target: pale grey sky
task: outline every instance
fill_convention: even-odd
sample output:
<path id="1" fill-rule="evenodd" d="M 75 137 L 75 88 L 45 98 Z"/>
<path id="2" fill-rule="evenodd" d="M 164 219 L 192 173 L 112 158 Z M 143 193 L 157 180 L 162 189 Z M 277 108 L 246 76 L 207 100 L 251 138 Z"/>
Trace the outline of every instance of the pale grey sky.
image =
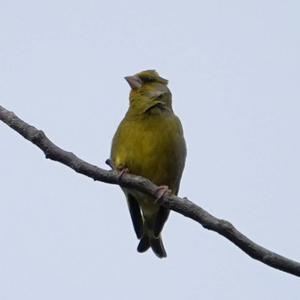
<path id="1" fill-rule="evenodd" d="M 102 166 L 109 153 L 111 138 L 128 105 L 129 88 L 123 77 L 145 69 L 155 69 L 170 81 L 175 111 L 182 121 L 188 146 L 188 158 L 180 192 L 215 215 L 229 220 L 246 235 L 264 246 L 296 260 L 300 261 L 300 205 L 299 201 L 300 153 L 299 131 L 300 125 L 300 34 L 300 1 L 65 1 L 16 1 L 0 0 L 0 104 L 16 113 L 26 121 L 44 130 L 55 143 L 92 163 Z M 167 259 L 159 260 L 151 252 L 141 255 L 136 252 L 137 244 L 123 194 L 117 187 L 95 182 L 57 163 L 46 160 L 39 150 L 0 122 L 0 170 L 1 187 L 0 214 L 0 300 L 71 299 L 229 299 L 299 299 L 299 278 L 275 270 L 251 259 L 222 237 L 173 212 L 164 230 L 164 240 L 168 255 Z"/>

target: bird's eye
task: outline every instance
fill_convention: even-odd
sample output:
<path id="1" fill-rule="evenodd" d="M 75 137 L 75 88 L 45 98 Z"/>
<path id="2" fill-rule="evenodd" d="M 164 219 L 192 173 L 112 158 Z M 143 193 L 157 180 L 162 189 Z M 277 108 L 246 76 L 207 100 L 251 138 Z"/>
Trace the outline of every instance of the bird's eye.
<path id="1" fill-rule="evenodd" d="M 156 99 L 161 100 L 162 99 L 164 94 L 160 94 L 160 95 L 156 97 Z"/>

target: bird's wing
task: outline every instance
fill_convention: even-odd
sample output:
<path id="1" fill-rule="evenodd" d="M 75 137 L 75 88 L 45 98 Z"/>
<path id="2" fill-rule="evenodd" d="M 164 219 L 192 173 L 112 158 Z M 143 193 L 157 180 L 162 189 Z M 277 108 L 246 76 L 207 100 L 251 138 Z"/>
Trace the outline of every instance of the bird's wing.
<path id="1" fill-rule="evenodd" d="M 143 234 L 143 219 L 141 214 L 141 210 L 139 205 L 136 199 L 129 193 L 127 195 L 127 201 L 130 214 L 134 228 L 136 234 L 138 239 L 142 239 L 141 238 Z"/>
<path id="2" fill-rule="evenodd" d="M 153 226 L 153 232 L 155 237 L 158 237 L 160 234 L 167 219 L 169 215 L 170 211 L 169 209 L 162 207 L 160 207 L 156 215 L 155 220 Z"/>

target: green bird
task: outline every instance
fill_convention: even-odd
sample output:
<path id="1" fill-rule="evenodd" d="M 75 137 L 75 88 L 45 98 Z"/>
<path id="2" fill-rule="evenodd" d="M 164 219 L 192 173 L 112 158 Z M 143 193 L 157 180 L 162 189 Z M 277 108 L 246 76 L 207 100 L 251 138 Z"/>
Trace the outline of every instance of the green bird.
<path id="1" fill-rule="evenodd" d="M 186 157 L 186 147 L 181 123 L 179 119 L 174 113 L 172 107 L 172 94 L 167 86 L 168 81 L 160 76 L 155 70 L 147 70 L 125 78 L 131 87 L 129 108 L 124 118 L 121 122 L 113 138 L 111 152 L 110 161 L 114 168 L 122 172 L 128 172 L 145 177 L 159 186 L 157 193 L 158 199 L 168 191 L 177 195 Z M 161 236 L 162 229 L 169 215 L 169 210 L 159 205 L 149 196 L 132 189 L 123 188 L 127 201 L 136 236 L 140 241 L 137 248 L 137 252 L 145 252 L 151 247 L 154 253 L 161 258 L 166 257 L 166 253 Z"/>

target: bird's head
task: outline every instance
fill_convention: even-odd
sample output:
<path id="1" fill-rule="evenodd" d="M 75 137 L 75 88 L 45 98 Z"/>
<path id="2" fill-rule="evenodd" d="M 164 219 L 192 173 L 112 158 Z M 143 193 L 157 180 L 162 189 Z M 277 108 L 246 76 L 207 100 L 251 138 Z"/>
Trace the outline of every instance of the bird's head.
<path id="1" fill-rule="evenodd" d="M 131 76 L 124 77 L 127 81 L 131 88 L 130 97 L 130 108 L 134 110 L 137 113 L 144 113 L 153 110 L 155 107 L 155 110 L 159 109 L 168 111 L 172 111 L 172 95 L 168 87 L 167 88 L 168 81 L 160 76 L 155 70 L 146 70 Z"/>

